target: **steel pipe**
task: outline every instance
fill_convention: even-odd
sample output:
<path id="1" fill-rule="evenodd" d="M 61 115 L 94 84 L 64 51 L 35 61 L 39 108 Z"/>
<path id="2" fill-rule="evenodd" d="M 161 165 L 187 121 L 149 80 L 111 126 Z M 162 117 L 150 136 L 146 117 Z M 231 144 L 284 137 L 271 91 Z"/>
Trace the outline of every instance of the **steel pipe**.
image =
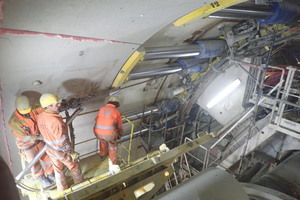
<path id="1" fill-rule="evenodd" d="M 194 56 L 194 59 L 179 60 L 176 64 L 169 65 L 165 65 L 161 67 L 145 67 L 138 69 L 134 69 L 130 74 L 128 79 L 133 80 L 144 78 L 148 78 L 158 76 L 162 76 L 171 74 L 183 71 L 182 75 L 195 72 L 202 72 L 208 68 L 207 59 L 210 58 L 222 55 L 227 48 L 225 40 L 206 40 L 204 41 L 196 41 L 195 44 L 182 46 L 166 47 L 155 47 L 145 48 L 145 55 L 144 60 L 151 60 L 169 58 L 189 57 Z"/>
<path id="2" fill-rule="evenodd" d="M 178 59 L 175 64 L 162 66 L 163 67 L 145 67 L 133 70 L 129 76 L 129 79 L 132 80 L 144 78 L 148 78 L 158 76 L 162 76 L 171 74 L 176 73 L 182 76 L 187 74 L 206 71 L 208 68 L 208 60 L 206 59 L 197 59 L 193 58 L 191 59 Z"/>
<path id="3" fill-rule="evenodd" d="M 191 45 L 180 46 L 162 47 L 145 47 L 146 55 L 145 53 L 144 60 L 149 60 L 162 59 L 169 58 L 188 57 L 195 56 L 199 55 L 199 46 L 195 44 Z"/>
<path id="4" fill-rule="evenodd" d="M 18 182 L 25 174 L 40 158 L 46 151 L 46 144 L 43 148 L 34 158 L 25 168 L 21 173 L 16 176 L 15 180 Z"/>
<path id="5" fill-rule="evenodd" d="M 268 6 L 264 6 L 260 5 L 258 6 L 254 5 L 248 6 L 233 6 L 228 8 L 222 9 L 222 10 L 215 13 L 212 13 L 209 17 L 213 18 L 217 18 L 240 19 L 255 19 L 264 24 L 270 24 L 285 23 L 290 22 L 297 19 L 299 17 L 300 13 L 300 7 L 296 4 L 295 4 L 288 2 L 273 2 Z"/>
<path id="6" fill-rule="evenodd" d="M 239 18 L 248 19 L 263 19 L 269 17 L 274 14 L 273 13 L 272 8 L 269 6 L 258 6 L 260 7 L 254 6 L 231 6 L 233 7 L 226 8 L 222 10 L 212 14 L 208 17 L 213 18 L 226 18 L 241 19 Z"/>
<path id="7" fill-rule="evenodd" d="M 132 139 L 133 138 L 137 137 L 146 132 L 150 129 L 147 128 L 145 129 L 143 129 L 139 131 L 133 133 Z M 119 143 L 121 143 L 130 139 L 130 134 L 122 136 L 119 140 L 116 141 Z"/>
<path id="8" fill-rule="evenodd" d="M 131 114 L 128 116 L 126 116 L 126 118 L 132 121 L 133 120 L 134 120 L 138 119 L 142 117 L 149 116 L 151 113 L 159 111 L 158 110 L 158 108 L 154 107 L 149 110 L 141 112 L 135 114 Z M 123 122 L 127 122 L 126 119 L 123 118 L 122 120 Z"/>
<path id="9" fill-rule="evenodd" d="M 129 75 L 129 79 L 132 80 L 140 79 L 145 78 L 153 77 L 158 76 L 168 75 L 171 74 L 176 73 L 182 70 L 182 69 L 179 65 L 181 64 L 176 64 L 178 65 L 173 67 L 153 68 L 143 68 L 136 70 L 135 70 Z"/>
<path id="10" fill-rule="evenodd" d="M 181 46 L 159 47 L 145 47 L 145 51 L 146 53 L 144 57 L 144 60 L 167 59 L 170 58 L 189 57 L 196 56 L 199 58 L 209 58 L 217 56 L 220 56 L 226 49 L 226 42 L 223 40 L 205 40 L 203 41 L 196 41 L 195 44 Z"/>

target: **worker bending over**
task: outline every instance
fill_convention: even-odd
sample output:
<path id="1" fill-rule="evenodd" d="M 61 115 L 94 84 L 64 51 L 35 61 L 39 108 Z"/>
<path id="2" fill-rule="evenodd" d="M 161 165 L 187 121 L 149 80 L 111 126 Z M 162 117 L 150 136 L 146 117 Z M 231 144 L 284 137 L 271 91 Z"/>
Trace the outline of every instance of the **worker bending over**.
<path id="1" fill-rule="evenodd" d="M 117 165 L 117 155 L 118 147 L 117 140 L 123 133 L 124 127 L 123 129 L 121 113 L 116 109 L 120 106 L 120 102 L 117 97 L 111 96 L 113 97 L 110 97 L 107 104 L 101 108 L 100 109 L 96 118 L 96 123 L 94 129 L 94 133 L 99 140 L 100 140 L 99 144 L 100 152 L 100 160 L 104 160 L 107 155 L 107 150 L 109 150 L 109 157 L 113 165 Z"/>
<path id="2" fill-rule="evenodd" d="M 43 111 L 42 108 L 35 105 L 31 106 L 30 102 L 26 96 L 17 96 L 15 103 L 16 109 L 12 115 L 9 121 L 9 125 L 11 128 L 13 133 L 16 138 L 16 143 L 20 153 L 26 160 L 29 164 L 33 160 L 38 153 L 42 150 L 45 145 L 43 141 L 39 139 L 40 133 L 37 124 L 37 115 Z M 44 170 L 39 160 L 36 162 L 31 169 L 33 176 L 38 179 L 41 183 L 43 188 L 45 189 L 55 185 L 55 178 L 53 169 L 51 161 L 48 155 L 46 153 L 41 156 L 40 160 L 44 162 L 45 167 Z M 47 176 L 43 173 L 45 172 Z"/>
<path id="3" fill-rule="evenodd" d="M 68 188 L 64 173 L 64 165 L 70 170 L 74 181 L 74 183 L 80 183 L 83 179 L 82 173 L 78 162 L 76 162 L 79 154 L 72 149 L 71 146 L 68 135 L 68 129 L 67 125 L 59 114 L 60 100 L 55 94 L 45 93 L 40 98 L 40 105 L 44 108 L 44 112 L 40 113 L 37 120 L 38 122 L 38 126 L 46 144 L 47 148 L 46 150 L 52 161 L 54 168 L 56 178 L 57 190 L 62 191 Z"/>

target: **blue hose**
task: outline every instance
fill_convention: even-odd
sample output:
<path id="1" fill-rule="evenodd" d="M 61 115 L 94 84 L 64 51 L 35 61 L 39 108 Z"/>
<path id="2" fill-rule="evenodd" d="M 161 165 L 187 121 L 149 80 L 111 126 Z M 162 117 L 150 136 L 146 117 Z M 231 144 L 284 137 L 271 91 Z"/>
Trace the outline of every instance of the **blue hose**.
<path id="1" fill-rule="evenodd" d="M 261 24 L 282 24 L 290 22 L 300 16 L 300 8 L 297 6 L 292 4 L 286 3 L 271 2 L 273 3 L 269 4 L 272 6 L 273 14 L 273 15 L 266 19 L 262 19 L 258 20 Z"/>

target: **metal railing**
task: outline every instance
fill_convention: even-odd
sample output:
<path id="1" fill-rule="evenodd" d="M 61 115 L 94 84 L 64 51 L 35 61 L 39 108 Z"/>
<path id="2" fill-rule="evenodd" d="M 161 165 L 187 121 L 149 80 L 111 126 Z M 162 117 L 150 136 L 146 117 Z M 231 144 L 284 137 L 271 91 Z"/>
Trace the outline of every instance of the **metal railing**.
<path id="1" fill-rule="evenodd" d="M 190 165 L 188 160 L 187 155 L 191 157 L 201 163 L 202 163 L 202 170 L 200 171 L 204 170 L 205 159 L 206 153 L 208 149 L 202 145 L 199 145 L 198 148 L 199 150 L 199 148 L 203 150 L 204 150 L 204 159 L 202 160 L 195 156 L 190 152 L 186 152 L 186 153 L 182 155 L 181 159 L 182 161 L 182 157 L 184 157 L 184 160 L 186 164 L 188 172 L 190 177 L 192 177 L 192 174 Z M 184 138 L 184 143 L 190 142 L 193 141 L 193 140 L 187 137 Z M 180 168 L 183 168 L 182 164 L 184 163 L 181 161 L 181 165 Z M 199 134 L 197 134 L 197 137 L 200 138 Z M 197 172 L 199 172 L 198 170 L 194 168 Z"/>
<path id="2" fill-rule="evenodd" d="M 246 120 L 255 110 L 256 106 L 254 106 L 247 111 L 238 119 L 234 123 L 230 124 L 230 127 L 225 127 L 219 131 L 216 135 L 220 138 L 208 148 L 206 152 L 204 164 L 204 169 L 208 168 L 209 167 L 222 157 L 224 154 L 233 149 L 236 144 L 247 137 L 248 133 L 243 135 L 223 152 L 222 155 L 218 156 L 216 159 L 212 160 L 210 159 L 211 155 L 211 150 L 223 141 L 225 137 L 231 133 L 235 128 Z M 281 71 L 280 79 L 276 85 L 275 86 L 271 86 L 265 85 L 263 86 L 268 87 L 272 89 L 264 96 L 257 101 L 257 106 L 262 104 L 268 98 L 270 98 L 271 94 L 276 91 L 276 99 L 278 99 L 283 92 L 281 91 L 284 80 L 285 69 L 276 67 L 269 67 Z M 282 116 L 283 111 L 285 103 L 285 102 L 281 101 L 280 101 L 281 106 L 280 113 L 281 118 Z M 272 109 L 272 116 L 274 115 L 276 110 L 277 110 L 277 106 L 274 102 Z M 288 88 L 284 90 L 288 92 Z M 227 131 L 223 134 L 221 134 L 225 131 Z M 272 120 L 272 117 L 269 119 Z M 288 87 L 287 85 L 286 83 L 286 87 Z M 254 92 L 256 91 L 255 89 Z M 282 98 L 283 94 L 281 97 Z"/>
<path id="3" fill-rule="evenodd" d="M 130 162 L 131 154 L 132 141 L 134 130 L 134 124 L 127 118 L 123 115 L 122 116 L 125 120 L 126 118 L 126 120 L 131 126 L 131 130 L 130 134 L 129 145 L 127 149 L 123 143 L 121 145 L 125 150 L 126 152 L 127 150 L 128 155 L 127 160 L 127 164 L 131 163 Z"/>

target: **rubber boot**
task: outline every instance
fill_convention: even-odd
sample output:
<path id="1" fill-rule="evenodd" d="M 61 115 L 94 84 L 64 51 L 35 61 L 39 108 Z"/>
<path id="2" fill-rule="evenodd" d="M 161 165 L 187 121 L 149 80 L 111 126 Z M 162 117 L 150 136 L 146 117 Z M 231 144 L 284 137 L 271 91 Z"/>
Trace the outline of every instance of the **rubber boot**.
<path id="1" fill-rule="evenodd" d="M 44 175 L 40 176 L 38 178 L 43 188 L 46 189 L 54 186 L 55 185 L 55 181 L 53 184 L 53 182 L 49 182 L 51 181 Z"/>

